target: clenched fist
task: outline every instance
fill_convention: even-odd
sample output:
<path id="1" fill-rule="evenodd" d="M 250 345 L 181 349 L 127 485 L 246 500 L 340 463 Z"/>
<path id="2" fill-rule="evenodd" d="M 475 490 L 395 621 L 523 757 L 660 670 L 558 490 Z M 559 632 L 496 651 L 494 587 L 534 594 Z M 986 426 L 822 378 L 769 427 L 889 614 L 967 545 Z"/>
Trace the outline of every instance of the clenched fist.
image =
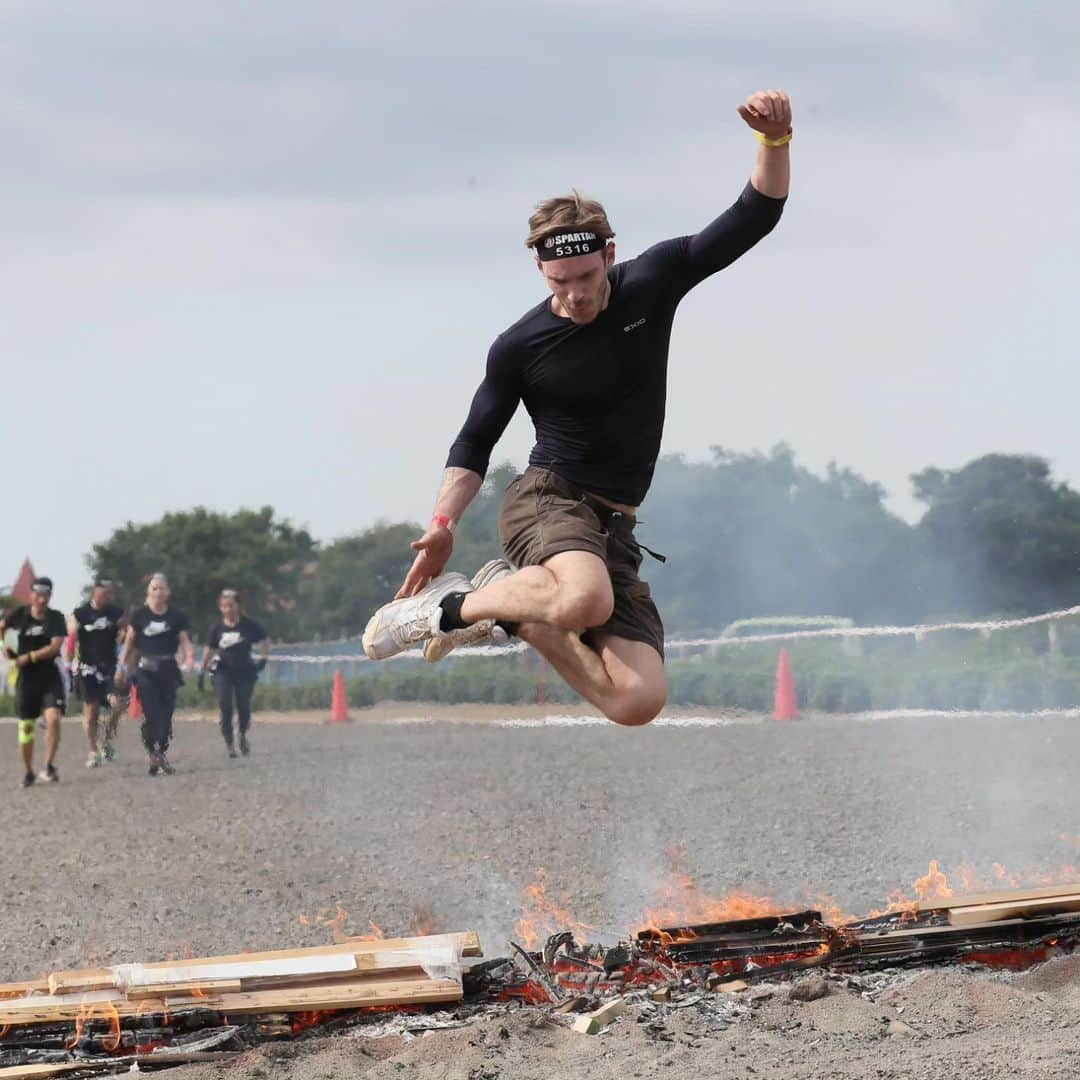
<path id="1" fill-rule="evenodd" d="M 771 139 L 780 137 L 788 133 L 792 126 L 792 114 L 790 100 L 787 94 L 780 90 L 767 90 L 752 94 L 738 109 L 739 115 L 754 130 Z"/>

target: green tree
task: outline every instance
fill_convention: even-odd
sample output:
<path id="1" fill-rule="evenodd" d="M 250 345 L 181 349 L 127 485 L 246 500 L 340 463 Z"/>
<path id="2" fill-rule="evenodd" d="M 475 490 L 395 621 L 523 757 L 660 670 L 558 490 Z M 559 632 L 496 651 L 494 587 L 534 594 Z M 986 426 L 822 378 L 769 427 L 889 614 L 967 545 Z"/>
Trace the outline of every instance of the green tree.
<path id="1" fill-rule="evenodd" d="M 1049 608 L 1072 606 L 1080 594 L 1080 495 L 1065 483 L 1053 481 L 1049 462 L 1036 456 L 988 454 L 954 471 L 930 467 L 912 477 L 915 495 L 928 507 L 917 528 L 927 594 L 948 597 L 954 609 L 970 614 L 1001 613 L 1030 613 Z"/>
<path id="2" fill-rule="evenodd" d="M 199 507 L 190 511 L 171 513 L 150 524 L 127 523 L 103 543 L 95 545 L 85 560 L 93 576 L 108 577 L 117 583 L 121 600 L 129 606 L 141 604 L 149 575 L 160 570 L 169 578 L 175 603 L 191 617 L 196 638 L 203 638 L 217 611 L 217 594 L 225 587 L 238 589 L 246 612 L 263 622 L 272 638 L 293 639 L 299 627 L 297 604 L 301 580 L 313 570 L 317 546 L 308 532 L 276 518 L 271 507 L 225 514 Z"/>

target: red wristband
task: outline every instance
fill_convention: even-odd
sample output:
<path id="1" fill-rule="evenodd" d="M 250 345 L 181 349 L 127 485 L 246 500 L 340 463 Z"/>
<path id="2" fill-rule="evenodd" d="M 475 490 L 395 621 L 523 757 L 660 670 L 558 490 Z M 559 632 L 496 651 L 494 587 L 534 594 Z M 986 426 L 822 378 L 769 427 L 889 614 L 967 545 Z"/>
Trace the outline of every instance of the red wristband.
<path id="1" fill-rule="evenodd" d="M 451 518 L 446 515 L 437 513 L 433 515 L 431 520 L 432 524 L 440 526 L 451 532 L 454 531 L 456 524 Z"/>

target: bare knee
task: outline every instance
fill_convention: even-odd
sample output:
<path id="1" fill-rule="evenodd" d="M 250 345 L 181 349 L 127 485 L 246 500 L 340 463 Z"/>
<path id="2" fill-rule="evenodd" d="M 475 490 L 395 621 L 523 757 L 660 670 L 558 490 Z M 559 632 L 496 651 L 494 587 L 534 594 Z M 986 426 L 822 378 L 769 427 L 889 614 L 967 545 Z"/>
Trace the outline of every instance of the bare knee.
<path id="1" fill-rule="evenodd" d="M 644 688 L 622 694 L 605 710 L 609 719 L 621 726 L 637 727 L 646 725 L 658 716 L 666 702 L 666 683 L 659 686 Z"/>
<path id="2" fill-rule="evenodd" d="M 552 619 L 555 624 L 569 629 L 587 629 L 602 626 L 611 618 L 614 608 L 614 597 L 610 582 L 583 585 L 575 584 L 560 585 L 556 597 Z"/>

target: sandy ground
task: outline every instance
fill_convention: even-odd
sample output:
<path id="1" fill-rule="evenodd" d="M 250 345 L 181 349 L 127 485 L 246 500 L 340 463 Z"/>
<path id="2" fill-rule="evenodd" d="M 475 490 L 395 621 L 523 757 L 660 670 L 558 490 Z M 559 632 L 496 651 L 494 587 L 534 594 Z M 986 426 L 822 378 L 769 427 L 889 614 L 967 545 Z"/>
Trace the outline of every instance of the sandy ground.
<path id="1" fill-rule="evenodd" d="M 595 939 L 611 941 L 638 925 L 645 908 L 743 889 L 799 905 L 825 891 L 853 914 L 870 909 L 926 872 L 930 857 L 951 869 L 970 862 L 992 884 L 995 861 L 1022 877 L 1036 871 L 1062 876 L 1077 856 L 1080 729 L 1073 720 L 1015 718 L 854 722 L 835 717 L 782 725 L 741 716 L 714 723 L 685 714 L 679 723 L 631 732 L 606 725 L 545 725 L 541 710 L 513 709 L 514 727 L 505 709 L 406 706 L 375 709 L 346 726 L 263 718 L 253 734 L 254 756 L 230 762 L 211 722 L 178 724 L 172 778 L 149 778 L 133 725 L 124 726 L 119 762 L 96 771 L 83 768 L 84 747 L 76 722 L 66 723 L 59 784 L 19 790 L 14 725 L 0 724 L 10 749 L 10 783 L 0 790 L 6 841 L 0 871 L 0 980 L 86 963 L 317 944 L 330 938 L 314 917 L 340 902 L 350 912 L 346 929 L 361 933 L 370 918 L 389 933 L 408 932 L 422 921 L 438 930 L 479 930 L 488 956 L 501 955 L 522 909 L 521 892 L 545 866 L 551 887 Z M 1074 1075 L 1080 1062 L 1080 970 L 1067 960 L 1015 980 L 958 970 L 927 971 L 873 1001 L 839 984 L 821 1002 L 791 1003 L 784 987 L 718 1026 L 715 1013 L 679 1009 L 658 1028 L 630 1014 L 606 1034 L 589 1039 L 521 1014 L 416 1038 L 312 1040 L 262 1049 L 221 1075 L 319 1078 L 343 1075 L 452 1077 L 669 1076 L 691 1069 L 706 1076 L 971 1077 Z M 674 848 L 697 889 L 673 875 L 668 861 Z M 909 1023 L 911 1033 L 886 1034 L 896 1018 Z"/>

